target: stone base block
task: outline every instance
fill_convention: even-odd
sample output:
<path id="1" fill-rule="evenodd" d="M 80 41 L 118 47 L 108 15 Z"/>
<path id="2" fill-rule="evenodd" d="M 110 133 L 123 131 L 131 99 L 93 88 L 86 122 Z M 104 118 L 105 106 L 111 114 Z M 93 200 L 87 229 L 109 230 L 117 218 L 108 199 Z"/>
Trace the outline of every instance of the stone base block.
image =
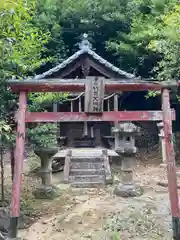
<path id="1" fill-rule="evenodd" d="M 139 196 L 143 194 L 143 192 L 142 188 L 138 185 L 133 184 L 125 185 L 126 184 L 122 185 L 123 184 L 119 185 L 115 188 L 114 193 L 116 195 L 122 197 L 135 197 Z"/>
<path id="2" fill-rule="evenodd" d="M 160 166 L 160 168 L 166 168 L 167 166 L 167 164 L 165 163 L 161 163 Z"/>
<path id="3" fill-rule="evenodd" d="M 57 187 L 54 186 L 50 186 L 42 185 L 38 187 L 34 190 L 33 195 L 34 193 L 34 196 L 38 199 L 53 199 L 59 195 L 59 192 Z"/>

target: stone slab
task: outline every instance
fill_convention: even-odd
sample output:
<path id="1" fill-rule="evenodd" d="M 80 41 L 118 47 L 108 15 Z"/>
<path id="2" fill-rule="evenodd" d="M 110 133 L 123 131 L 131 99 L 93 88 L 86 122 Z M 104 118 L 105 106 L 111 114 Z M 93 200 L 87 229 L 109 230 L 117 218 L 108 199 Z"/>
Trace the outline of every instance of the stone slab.
<path id="1" fill-rule="evenodd" d="M 102 168 L 100 169 L 71 169 L 70 174 L 71 176 L 86 175 L 103 175 L 105 174 L 105 170 Z"/>
<path id="2" fill-rule="evenodd" d="M 94 156 L 89 157 L 91 156 L 84 156 L 76 157 L 72 156 L 71 158 L 71 162 L 80 162 L 78 163 L 86 162 L 93 163 L 102 162 L 103 164 L 103 160 L 102 157 L 98 156 L 100 157 Z"/>
<path id="3" fill-rule="evenodd" d="M 75 181 L 80 182 L 84 182 L 82 183 L 87 182 L 91 182 L 89 183 L 94 182 L 100 182 L 100 183 L 105 181 L 105 176 L 101 175 L 78 175 L 74 176 L 69 176 L 69 181 L 72 182 L 77 182 Z"/>
<path id="4" fill-rule="evenodd" d="M 88 183 L 90 182 L 75 182 L 71 184 L 71 187 L 74 188 L 100 188 L 105 187 L 105 184 L 104 183 L 94 182 Z"/>
<path id="5" fill-rule="evenodd" d="M 83 169 L 94 169 L 96 170 L 101 169 L 103 168 L 103 164 L 98 162 L 97 163 L 85 162 L 80 162 L 82 163 L 78 162 L 72 162 L 71 165 L 71 170 L 76 169 L 80 169 L 78 170 Z"/>
<path id="6" fill-rule="evenodd" d="M 92 156 L 90 157 L 95 156 L 93 157 L 97 156 L 101 156 L 102 154 L 102 150 L 107 149 L 105 148 L 67 148 L 62 150 L 61 150 L 52 157 L 55 158 L 65 158 L 65 155 L 66 157 L 68 151 L 71 150 L 72 150 L 72 153 L 73 157 L 85 157 Z M 115 157 L 119 156 L 114 150 L 108 149 L 107 148 L 108 154 L 108 156 L 111 157 Z"/>

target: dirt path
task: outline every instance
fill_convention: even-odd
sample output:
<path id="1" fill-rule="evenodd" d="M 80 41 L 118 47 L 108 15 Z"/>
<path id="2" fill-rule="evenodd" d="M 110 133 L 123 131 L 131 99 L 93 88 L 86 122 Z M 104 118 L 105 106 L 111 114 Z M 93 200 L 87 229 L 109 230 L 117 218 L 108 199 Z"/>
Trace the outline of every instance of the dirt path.
<path id="1" fill-rule="evenodd" d="M 124 199 L 114 196 L 113 193 L 114 186 L 108 187 L 105 189 L 74 190 L 70 189 L 66 190 L 61 197 L 52 202 L 49 206 L 52 210 L 50 215 L 43 217 L 35 223 L 28 229 L 20 232 L 21 236 L 26 240 L 60 240 L 87 240 L 85 239 L 100 240 L 116 239 L 125 240 L 131 239 L 138 240 L 154 239 L 161 240 L 172 240 L 171 223 L 171 219 L 167 189 L 156 185 L 156 181 L 160 179 L 165 179 L 166 174 L 164 170 L 159 168 L 156 166 L 138 166 L 136 170 L 136 181 L 140 182 L 144 189 L 144 193 L 141 197 Z M 113 233 L 118 238 L 110 238 Z M 64 201 L 62 205 L 62 196 L 63 196 Z"/>

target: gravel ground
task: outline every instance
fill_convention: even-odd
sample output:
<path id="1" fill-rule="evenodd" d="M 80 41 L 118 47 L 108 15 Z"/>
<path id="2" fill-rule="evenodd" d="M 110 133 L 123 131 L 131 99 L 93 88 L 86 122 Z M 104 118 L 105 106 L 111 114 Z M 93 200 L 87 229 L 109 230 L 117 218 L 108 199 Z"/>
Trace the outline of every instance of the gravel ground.
<path id="1" fill-rule="evenodd" d="M 21 237 L 26 240 L 60 240 L 84 240 L 88 239 L 97 240 L 109 240 L 113 239 L 124 240 L 132 239 L 137 240 L 155 239 L 160 240 L 172 240 L 171 221 L 171 216 L 169 206 L 168 188 L 157 186 L 157 181 L 162 181 L 166 180 L 166 173 L 165 169 L 161 168 L 157 165 L 150 165 L 138 164 L 135 170 L 135 181 L 139 183 L 144 189 L 144 194 L 140 197 L 124 199 L 124 198 L 117 197 L 112 193 L 115 186 L 110 186 L 104 189 L 72 189 L 64 187 L 64 185 L 58 185 L 62 190 L 61 196 L 53 201 L 46 203 L 44 209 L 44 216 L 27 229 L 20 232 Z M 119 170 L 116 166 L 112 171 L 118 176 Z"/>

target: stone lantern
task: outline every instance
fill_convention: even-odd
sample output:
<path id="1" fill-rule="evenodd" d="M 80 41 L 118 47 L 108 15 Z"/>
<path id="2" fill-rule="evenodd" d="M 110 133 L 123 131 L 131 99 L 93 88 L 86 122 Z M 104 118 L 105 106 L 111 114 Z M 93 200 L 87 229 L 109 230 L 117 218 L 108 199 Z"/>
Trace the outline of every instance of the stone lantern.
<path id="1" fill-rule="evenodd" d="M 121 157 L 121 183 L 115 188 L 114 193 L 119 196 L 125 197 L 129 197 L 138 196 L 142 194 L 142 190 L 139 186 L 134 183 L 133 178 L 133 166 L 135 162 L 135 155 L 137 151 L 137 149 L 135 145 L 135 136 L 139 133 L 140 129 L 140 128 L 130 122 L 123 122 L 125 123 L 120 123 L 116 124 L 116 126 L 112 128 L 112 132 L 114 133 L 115 137 L 115 150 Z"/>

